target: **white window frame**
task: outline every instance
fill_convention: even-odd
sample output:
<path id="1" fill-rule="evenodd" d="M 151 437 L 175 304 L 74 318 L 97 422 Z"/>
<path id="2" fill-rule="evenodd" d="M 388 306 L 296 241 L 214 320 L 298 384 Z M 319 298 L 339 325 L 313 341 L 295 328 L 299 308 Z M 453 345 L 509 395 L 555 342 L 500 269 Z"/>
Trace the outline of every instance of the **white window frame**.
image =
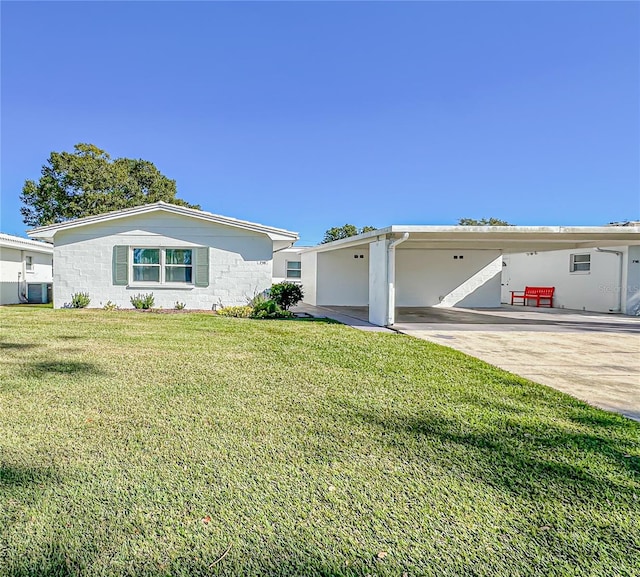
<path id="1" fill-rule="evenodd" d="M 129 271 L 130 286 L 141 286 L 157 287 L 161 286 L 170 287 L 191 287 L 195 285 L 194 247 L 177 247 L 171 246 L 167 247 L 151 246 L 130 246 Z M 146 250 L 159 250 L 159 264 L 143 265 L 138 265 L 134 264 L 134 251 L 139 249 Z M 189 267 L 192 269 L 191 282 L 166 281 L 166 267 L 173 267 Z M 159 275 L 159 281 L 148 281 L 150 280 L 138 281 L 134 281 L 134 270 L 136 266 L 156 266 L 160 268 Z M 191 251 L 191 265 L 169 264 L 166 263 L 166 250 L 187 250 Z"/>
<path id="2" fill-rule="evenodd" d="M 34 271 L 33 255 L 25 255 L 25 271 L 28 273 L 33 273 Z"/>
<path id="3" fill-rule="evenodd" d="M 295 279 L 300 280 L 301 278 L 301 261 L 291 261 L 287 260 L 285 264 L 286 264 L 285 269 L 285 277 L 288 279 Z M 300 275 L 298 276 L 290 276 L 289 271 L 294 270 L 300 273 Z M 292 263 L 296 263 L 300 265 L 298 268 L 292 268 L 290 269 L 289 264 Z"/>
<path id="4" fill-rule="evenodd" d="M 569 272 L 572 274 L 590 274 L 591 268 L 591 253 L 571 253 L 570 256 Z M 576 257 L 589 257 L 585 260 L 580 260 L 576 261 Z M 586 269 L 581 267 L 587 265 Z"/>

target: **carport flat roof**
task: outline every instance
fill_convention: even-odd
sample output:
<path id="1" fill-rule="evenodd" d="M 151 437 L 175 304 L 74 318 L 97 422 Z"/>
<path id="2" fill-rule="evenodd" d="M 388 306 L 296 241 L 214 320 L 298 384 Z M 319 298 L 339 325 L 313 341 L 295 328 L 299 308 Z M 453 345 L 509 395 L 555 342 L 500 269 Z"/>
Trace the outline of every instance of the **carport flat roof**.
<path id="1" fill-rule="evenodd" d="M 410 236 L 398 249 L 417 248 L 444 249 L 475 249 L 500 250 L 505 253 L 517 253 L 521 252 L 640 245 L 640 226 L 630 226 L 572 227 L 562 226 L 493 226 L 425 225 L 394 225 L 348 238 L 313 247 L 300 252 L 325 252 L 367 244 L 376 240 L 400 238 L 406 233 Z"/>

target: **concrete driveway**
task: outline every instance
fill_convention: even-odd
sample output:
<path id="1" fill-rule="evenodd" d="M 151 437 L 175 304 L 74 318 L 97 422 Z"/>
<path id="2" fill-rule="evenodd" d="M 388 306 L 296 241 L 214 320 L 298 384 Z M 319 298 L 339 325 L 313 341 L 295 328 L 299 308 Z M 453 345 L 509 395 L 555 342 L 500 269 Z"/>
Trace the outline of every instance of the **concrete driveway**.
<path id="1" fill-rule="evenodd" d="M 555 388 L 601 408 L 617 412 L 636 420 L 640 420 L 640 317 L 633 317 L 530 307 L 503 306 L 499 309 L 479 309 L 399 308 L 396 315 L 397 322 L 393 330 L 454 348 L 516 374 Z M 360 328 L 369 315 L 366 307 L 323 307 L 341 317 L 341 322 L 353 318 L 355 323 L 346 323 Z"/>

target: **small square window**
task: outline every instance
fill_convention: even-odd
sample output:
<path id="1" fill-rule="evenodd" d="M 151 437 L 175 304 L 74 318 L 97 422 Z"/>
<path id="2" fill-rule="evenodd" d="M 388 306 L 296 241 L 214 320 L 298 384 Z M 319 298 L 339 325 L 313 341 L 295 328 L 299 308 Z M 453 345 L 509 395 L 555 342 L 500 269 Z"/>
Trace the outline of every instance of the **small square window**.
<path id="1" fill-rule="evenodd" d="M 301 278 L 301 261 L 287 261 L 286 265 L 286 278 L 293 278 L 297 279 Z"/>
<path id="2" fill-rule="evenodd" d="M 570 272 L 590 272 L 590 254 L 570 254 Z"/>

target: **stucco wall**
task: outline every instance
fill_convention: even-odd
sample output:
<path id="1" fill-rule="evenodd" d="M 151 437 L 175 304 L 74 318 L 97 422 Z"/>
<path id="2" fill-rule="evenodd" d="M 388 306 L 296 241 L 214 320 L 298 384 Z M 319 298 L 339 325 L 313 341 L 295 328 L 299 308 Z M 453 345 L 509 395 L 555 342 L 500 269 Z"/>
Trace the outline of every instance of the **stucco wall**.
<path id="1" fill-rule="evenodd" d="M 369 253 L 368 246 L 361 246 L 353 249 L 343 249 L 317 253 L 317 264 L 316 305 L 366 306 L 368 302 L 369 282 Z M 302 267 L 306 267 L 304 260 Z M 303 281 L 303 286 L 307 287 Z"/>
<path id="2" fill-rule="evenodd" d="M 20 302 L 18 295 L 18 277 L 20 273 L 21 290 L 26 290 L 23 283 L 52 283 L 52 255 L 33 251 L 6 247 L 0 247 L 0 304 L 16 304 Z M 26 271 L 25 256 L 32 256 L 33 271 Z"/>
<path id="3" fill-rule="evenodd" d="M 522 291 L 527 286 L 552 286 L 556 288 L 554 296 L 554 307 L 597 312 L 607 312 L 611 309 L 617 307 L 619 284 L 619 258 L 613 254 L 599 252 L 594 249 L 577 249 L 545 252 L 505 255 L 502 279 L 502 302 L 510 303 L 510 291 Z M 591 270 L 587 272 L 570 272 L 570 254 L 591 254 Z M 618 247 L 610 250 L 621 250 L 624 254 L 623 268 L 627 269 L 628 255 L 628 247 Z M 623 285 L 627 284 L 623 277 Z"/>
<path id="4" fill-rule="evenodd" d="M 623 283 L 626 290 L 623 294 L 623 311 L 627 314 L 640 316 L 640 246 L 629 246 L 626 252 L 626 265 Z"/>
<path id="5" fill-rule="evenodd" d="M 309 253 L 301 253 L 302 273 L 302 283 L 304 295 L 303 302 L 312 305 L 316 305 L 317 285 L 317 252 L 313 252 Z"/>
<path id="6" fill-rule="evenodd" d="M 92 307 L 102 307 L 109 300 L 123 308 L 131 308 L 130 297 L 135 294 L 154 292 L 155 306 L 172 309 L 177 301 L 184 302 L 187 309 L 211 309 L 213 305 L 229 306 L 246 304 L 247 299 L 271 286 L 273 242 L 267 235 L 232 227 L 199 221 L 195 219 L 175 214 L 157 213 L 130 217 L 61 232 L 56 235 L 54 253 L 54 307 L 59 308 L 70 301 L 74 292 L 89 292 Z M 114 286 L 112 276 L 112 255 L 114 245 L 142 247 L 171 247 L 194 248 L 200 246 L 209 246 L 209 287 L 164 287 L 150 283 L 136 285 Z"/>
<path id="7" fill-rule="evenodd" d="M 300 278 L 287 278 L 286 274 L 287 264 L 288 261 L 301 261 L 300 251 L 305 247 L 293 247 L 273 253 L 272 270 L 272 282 L 277 283 L 285 281 L 298 282 L 302 282 Z"/>
<path id="8" fill-rule="evenodd" d="M 450 306 L 469 307 L 497 307 L 500 303 L 500 275 L 493 272 L 483 276 L 483 270 L 491 265 L 501 255 L 499 250 L 442 250 L 405 248 L 401 245 L 396 251 L 396 306 L 436 306 L 446 299 Z M 453 300 L 446 297 L 455 291 L 458 296 Z M 466 284 L 475 275 L 479 276 L 465 289 Z"/>

